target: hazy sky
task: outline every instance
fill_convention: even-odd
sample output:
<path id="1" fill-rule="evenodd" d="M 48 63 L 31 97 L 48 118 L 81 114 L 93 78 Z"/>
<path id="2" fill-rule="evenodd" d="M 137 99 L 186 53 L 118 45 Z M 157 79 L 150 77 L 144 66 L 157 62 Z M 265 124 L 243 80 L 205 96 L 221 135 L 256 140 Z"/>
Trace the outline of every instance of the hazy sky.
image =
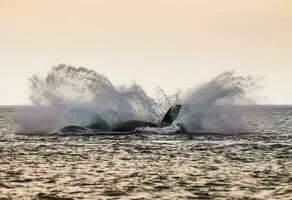
<path id="1" fill-rule="evenodd" d="M 172 93 L 178 88 L 189 88 L 208 80 L 223 71 L 234 69 L 238 74 L 248 74 L 266 77 L 261 83 L 263 88 L 256 97 L 258 103 L 279 104 L 292 104 L 292 0 L 287 0 L 0 0 L 0 87 L 1 93 L 0 104 L 28 104 L 29 89 L 27 80 L 33 73 L 44 74 L 49 71 L 52 66 L 61 63 L 87 67 L 105 75 L 115 84 L 129 84 L 134 80 L 143 86 L 148 94 L 153 94 L 157 86 L 164 88 L 168 93 Z"/>

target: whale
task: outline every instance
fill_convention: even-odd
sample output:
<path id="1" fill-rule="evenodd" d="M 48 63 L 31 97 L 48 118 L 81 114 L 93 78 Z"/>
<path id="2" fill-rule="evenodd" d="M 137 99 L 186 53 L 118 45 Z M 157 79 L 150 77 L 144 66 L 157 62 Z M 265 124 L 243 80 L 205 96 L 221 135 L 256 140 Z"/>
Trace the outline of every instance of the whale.
<path id="1" fill-rule="evenodd" d="M 64 115 L 66 120 L 68 124 L 70 124 L 65 130 L 77 129 L 75 128 L 77 127 L 81 127 L 90 129 L 106 131 L 110 131 L 111 130 L 111 126 L 101 117 L 99 113 L 88 108 L 75 107 L 67 110 Z"/>
<path id="2" fill-rule="evenodd" d="M 116 124 L 112 127 L 111 131 L 116 132 L 129 132 L 133 131 L 137 128 L 150 127 L 157 127 L 157 125 L 153 123 L 145 121 L 133 120 L 129 120 L 131 121 L 127 121 Z"/>
<path id="3" fill-rule="evenodd" d="M 111 130 L 111 126 L 103 119 L 100 117 L 96 117 L 95 119 L 95 123 L 90 124 L 86 126 L 86 128 L 91 129 L 106 131 L 110 131 Z"/>
<path id="4" fill-rule="evenodd" d="M 63 133 L 67 133 L 74 134 L 87 131 L 104 132 L 130 132 L 135 131 L 136 128 L 153 127 L 159 127 L 155 124 L 150 122 L 145 121 L 133 120 L 128 120 L 130 121 L 125 121 L 114 125 L 108 129 L 108 127 L 106 126 L 107 129 L 104 129 L 104 126 L 99 124 L 93 124 L 87 127 L 85 127 L 77 125 L 71 125 L 61 128 L 59 132 Z"/>
<path id="5" fill-rule="evenodd" d="M 78 133 L 83 132 L 87 130 L 87 128 L 81 126 L 73 125 L 69 125 L 71 126 L 66 126 L 60 129 L 60 132 L 65 133 Z"/>
<path id="6" fill-rule="evenodd" d="M 61 132 L 66 133 L 74 133 L 83 132 L 87 130 L 99 131 L 118 132 L 131 132 L 138 128 L 151 127 L 157 127 L 161 128 L 169 126 L 176 120 L 182 107 L 182 105 L 178 104 L 171 106 L 164 116 L 161 122 L 157 124 L 152 122 L 137 120 L 131 120 L 125 121 L 115 124 L 111 126 L 102 118 L 94 113 L 94 118 L 90 124 L 86 124 L 85 126 L 81 124 L 75 125 L 71 125 L 61 128 Z"/>
<path id="7" fill-rule="evenodd" d="M 162 120 L 159 124 L 157 124 L 150 122 L 145 121 L 133 120 L 126 121 L 116 124 L 112 127 L 111 131 L 116 132 L 129 132 L 133 131 L 137 128 L 152 127 L 166 127 L 171 125 L 177 118 L 182 105 L 178 104 L 171 106 L 165 115 Z"/>
<path id="8" fill-rule="evenodd" d="M 174 121 L 176 120 L 182 107 L 182 105 L 181 104 L 178 104 L 171 106 L 164 116 L 162 120 L 159 125 L 159 127 L 165 127 L 170 126 L 173 122 Z"/>

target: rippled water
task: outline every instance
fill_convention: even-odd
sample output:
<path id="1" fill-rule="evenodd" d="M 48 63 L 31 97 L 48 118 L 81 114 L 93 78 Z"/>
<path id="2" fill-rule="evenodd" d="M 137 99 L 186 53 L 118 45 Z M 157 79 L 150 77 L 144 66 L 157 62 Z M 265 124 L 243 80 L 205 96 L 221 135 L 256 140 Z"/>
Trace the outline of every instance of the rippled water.
<path id="1" fill-rule="evenodd" d="M 40 199 L 44 200 L 53 199 L 292 199 L 292 107 L 250 107 L 241 110 L 245 113 L 245 122 L 251 130 L 249 134 L 222 136 L 224 135 L 183 135 L 175 134 L 167 135 L 143 134 L 120 136 L 27 136 L 14 134 L 16 130 L 16 126 L 13 121 L 13 110 L 2 108 L 0 114 L 0 199 Z"/>

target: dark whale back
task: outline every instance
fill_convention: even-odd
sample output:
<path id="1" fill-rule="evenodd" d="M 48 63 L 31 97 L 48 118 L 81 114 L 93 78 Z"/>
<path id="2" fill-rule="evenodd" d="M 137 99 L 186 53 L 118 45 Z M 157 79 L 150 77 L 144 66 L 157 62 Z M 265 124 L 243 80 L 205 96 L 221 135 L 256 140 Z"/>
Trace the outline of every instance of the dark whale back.
<path id="1" fill-rule="evenodd" d="M 173 106 L 167 111 L 167 112 L 159 125 L 157 125 L 153 123 L 145 121 L 133 120 L 127 121 L 120 123 L 116 124 L 112 127 L 103 119 L 97 115 L 94 116 L 91 123 L 85 126 L 79 126 L 73 125 L 64 127 L 60 130 L 63 132 L 67 132 L 76 133 L 92 129 L 102 131 L 126 132 L 130 132 L 135 130 L 136 128 L 149 127 L 164 127 L 169 126 L 176 120 L 181 109 L 182 105 L 178 104 Z"/>
<path id="2" fill-rule="evenodd" d="M 167 111 L 167 112 L 161 122 L 159 126 L 162 127 L 170 126 L 174 120 L 178 117 L 179 112 L 182 106 L 183 105 L 178 104 L 173 106 Z"/>
<path id="3" fill-rule="evenodd" d="M 146 127 L 157 127 L 157 125 L 153 123 L 144 121 L 132 120 L 131 121 L 127 121 L 120 123 L 117 124 L 112 127 L 112 131 L 117 132 L 129 132 L 133 131 L 137 128 Z"/>
<path id="4" fill-rule="evenodd" d="M 86 126 L 87 128 L 97 130 L 107 131 L 111 130 L 111 126 L 103 119 L 100 117 L 96 117 L 95 120 L 95 122 L 91 124 Z"/>
<path id="5" fill-rule="evenodd" d="M 98 130 L 106 131 L 111 130 L 111 126 L 101 117 L 99 113 L 93 110 L 88 108 L 78 107 L 74 107 L 67 110 L 66 109 L 65 115 L 66 121 L 70 124 L 77 126 L 83 127 L 91 129 Z"/>
<path id="6" fill-rule="evenodd" d="M 84 127 L 73 125 L 69 125 L 71 126 L 67 126 L 60 129 L 61 132 L 64 133 L 80 133 L 85 131 L 88 130 Z"/>

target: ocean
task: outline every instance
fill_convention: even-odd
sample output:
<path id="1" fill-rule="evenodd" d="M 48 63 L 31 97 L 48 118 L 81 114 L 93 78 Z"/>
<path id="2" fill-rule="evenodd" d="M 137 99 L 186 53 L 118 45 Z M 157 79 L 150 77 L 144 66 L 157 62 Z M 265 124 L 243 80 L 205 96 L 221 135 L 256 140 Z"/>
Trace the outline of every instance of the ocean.
<path id="1" fill-rule="evenodd" d="M 254 106 L 239 107 L 237 112 L 240 112 L 247 131 L 243 133 L 213 134 L 160 133 L 140 132 L 135 134 L 113 135 L 77 135 L 17 134 L 19 128 L 14 119 L 15 108 L 1 107 L 0 112 L 0 200 L 17 199 L 59 200 L 80 199 L 288 199 L 292 199 L 292 106 Z"/>

